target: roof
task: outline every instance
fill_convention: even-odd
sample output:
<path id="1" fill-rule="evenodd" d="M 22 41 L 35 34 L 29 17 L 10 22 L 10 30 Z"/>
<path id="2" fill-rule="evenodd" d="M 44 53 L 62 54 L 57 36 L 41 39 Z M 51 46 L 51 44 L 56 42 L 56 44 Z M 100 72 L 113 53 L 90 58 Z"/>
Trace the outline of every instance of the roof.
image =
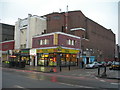
<path id="1" fill-rule="evenodd" d="M 73 31 L 77 30 L 81 30 L 85 31 L 87 29 L 81 28 L 74 28 L 69 30 Z"/>
<path id="2" fill-rule="evenodd" d="M 34 38 L 46 36 L 52 35 L 56 33 L 57 34 L 61 34 L 72 37 L 80 39 L 80 37 L 73 35 L 61 32 L 52 32 L 54 33 L 50 33 L 41 35 L 36 35 L 32 37 Z"/>

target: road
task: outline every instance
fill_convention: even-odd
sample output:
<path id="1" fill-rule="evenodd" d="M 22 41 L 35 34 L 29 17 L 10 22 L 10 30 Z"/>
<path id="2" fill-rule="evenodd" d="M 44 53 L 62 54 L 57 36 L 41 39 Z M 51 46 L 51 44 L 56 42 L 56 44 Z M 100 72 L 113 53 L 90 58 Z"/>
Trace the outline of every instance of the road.
<path id="1" fill-rule="evenodd" d="M 96 88 L 100 90 L 104 89 L 102 88 L 110 89 L 115 90 L 112 88 L 116 88 L 114 89 L 118 90 L 119 86 L 117 82 L 111 82 L 111 80 L 105 81 L 104 79 L 92 78 L 78 77 L 72 76 L 58 75 L 49 73 L 33 72 L 22 72 L 18 70 L 15 70 L 3 69 L 2 76 L 3 76 L 2 83 L 3 81 L 2 86 L 4 88 L 30 88 L 28 89 L 33 88 Z"/>

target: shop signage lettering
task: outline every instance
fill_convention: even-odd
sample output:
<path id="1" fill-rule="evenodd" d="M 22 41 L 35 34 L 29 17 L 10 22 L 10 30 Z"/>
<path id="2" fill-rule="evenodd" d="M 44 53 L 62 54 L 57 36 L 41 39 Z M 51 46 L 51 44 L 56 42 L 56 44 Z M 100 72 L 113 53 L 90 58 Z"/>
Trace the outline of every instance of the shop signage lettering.
<path id="1" fill-rule="evenodd" d="M 30 55 L 36 55 L 36 49 L 31 49 L 30 51 Z"/>
<path id="2" fill-rule="evenodd" d="M 66 49 L 60 48 L 62 49 L 59 48 L 55 48 L 57 49 L 41 49 L 37 50 L 37 53 L 51 53 L 55 52 L 68 53 L 78 53 L 80 51 L 78 50 Z"/>
<path id="3" fill-rule="evenodd" d="M 20 52 L 23 54 L 29 54 L 29 51 L 28 50 L 24 50 Z"/>
<path id="4" fill-rule="evenodd" d="M 13 50 L 14 53 L 19 53 L 21 51 L 19 50 Z"/>

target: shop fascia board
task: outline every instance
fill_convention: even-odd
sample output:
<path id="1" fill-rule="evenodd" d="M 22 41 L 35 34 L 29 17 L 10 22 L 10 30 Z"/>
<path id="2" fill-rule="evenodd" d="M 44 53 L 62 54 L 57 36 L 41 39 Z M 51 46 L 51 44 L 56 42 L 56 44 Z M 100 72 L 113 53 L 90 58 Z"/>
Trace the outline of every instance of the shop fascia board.
<path id="1" fill-rule="evenodd" d="M 50 47 L 38 48 L 32 48 L 35 49 L 49 49 L 56 48 L 60 47 L 64 49 L 71 49 L 76 50 L 80 50 L 82 49 L 71 48 L 59 46 L 55 46 L 57 47 Z"/>

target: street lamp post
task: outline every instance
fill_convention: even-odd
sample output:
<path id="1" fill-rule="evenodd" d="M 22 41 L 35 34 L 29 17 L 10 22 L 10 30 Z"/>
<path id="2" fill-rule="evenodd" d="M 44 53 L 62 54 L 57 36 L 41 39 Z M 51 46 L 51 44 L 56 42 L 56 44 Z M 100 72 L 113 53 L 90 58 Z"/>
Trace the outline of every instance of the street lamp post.
<path id="1" fill-rule="evenodd" d="M 81 49 L 82 43 L 82 37 L 80 37 L 80 50 L 78 56 L 78 68 L 80 68 L 80 62 L 82 58 L 82 47 Z"/>

